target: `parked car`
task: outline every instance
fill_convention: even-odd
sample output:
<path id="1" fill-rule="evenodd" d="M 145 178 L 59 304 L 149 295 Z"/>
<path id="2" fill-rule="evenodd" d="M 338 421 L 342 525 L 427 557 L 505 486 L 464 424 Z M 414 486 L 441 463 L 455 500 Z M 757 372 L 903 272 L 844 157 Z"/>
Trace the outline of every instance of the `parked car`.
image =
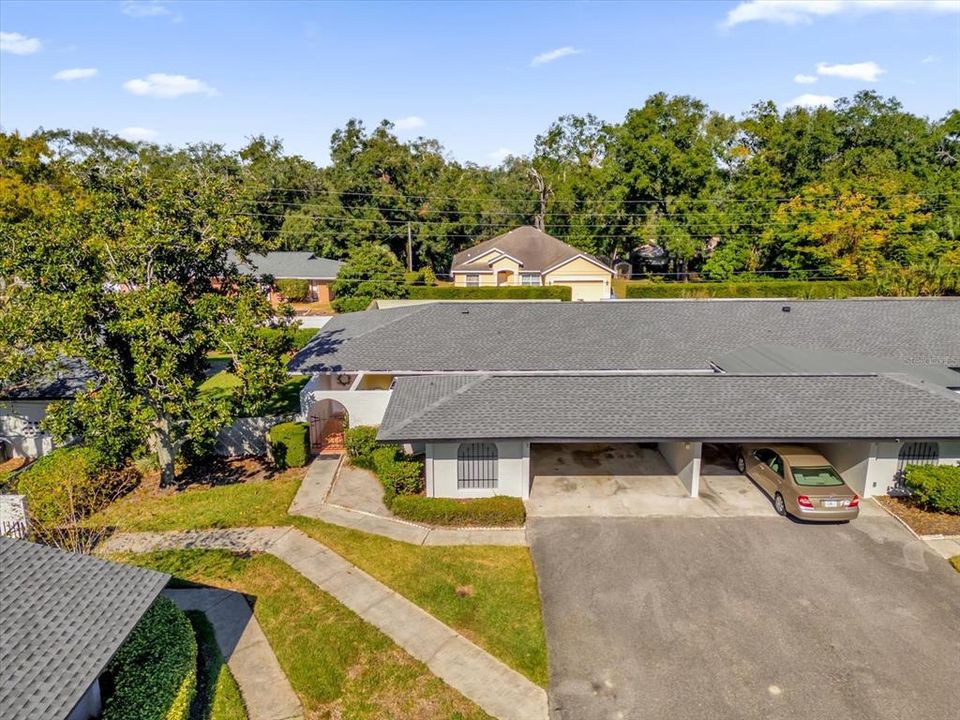
<path id="1" fill-rule="evenodd" d="M 773 499 L 774 508 L 781 515 L 790 515 L 804 520 L 823 521 L 848 521 L 858 517 L 860 497 L 847 486 L 838 472 L 824 457 L 811 448 L 795 445 L 744 445 L 738 450 L 737 467 L 768 493 Z"/>

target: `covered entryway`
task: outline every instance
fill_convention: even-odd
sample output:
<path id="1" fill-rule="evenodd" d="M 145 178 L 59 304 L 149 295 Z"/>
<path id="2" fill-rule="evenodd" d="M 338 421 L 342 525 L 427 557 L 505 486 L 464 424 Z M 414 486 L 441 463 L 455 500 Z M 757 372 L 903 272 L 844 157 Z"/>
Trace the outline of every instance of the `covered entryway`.
<path id="1" fill-rule="evenodd" d="M 346 408 L 340 403 L 331 399 L 324 399 L 314 402 L 311 406 L 308 418 L 310 438 L 311 453 L 316 455 L 331 454 L 341 454 L 344 450 L 344 433 L 348 426 L 349 417 Z"/>

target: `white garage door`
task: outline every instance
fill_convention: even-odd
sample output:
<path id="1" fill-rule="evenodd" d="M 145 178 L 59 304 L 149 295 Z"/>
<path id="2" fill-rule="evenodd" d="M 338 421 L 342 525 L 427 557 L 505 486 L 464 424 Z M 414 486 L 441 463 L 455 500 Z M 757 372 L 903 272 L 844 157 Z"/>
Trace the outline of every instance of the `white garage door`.
<path id="1" fill-rule="evenodd" d="M 603 281 L 570 281 L 562 283 L 572 288 L 572 300 L 575 301 L 581 300 L 588 301 L 600 300 L 604 299 L 604 285 Z"/>

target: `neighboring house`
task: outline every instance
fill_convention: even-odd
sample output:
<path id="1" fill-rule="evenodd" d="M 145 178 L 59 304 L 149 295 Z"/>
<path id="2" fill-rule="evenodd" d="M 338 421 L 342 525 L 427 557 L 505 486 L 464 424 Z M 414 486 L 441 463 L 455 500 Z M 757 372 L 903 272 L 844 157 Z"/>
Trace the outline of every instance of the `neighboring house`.
<path id="1" fill-rule="evenodd" d="M 523 226 L 474 246 L 455 255 L 450 269 L 456 287 L 497 287 L 506 285 L 543 286 L 557 285 L 571 287 L 573 300 L 603 300 L 611 298 L 611 280 L 615 272 L 599 260 L 533 227 Z"/>
<path id="2" fill-rule="evenodd" d="M 339 261 L 317 257 L 310 252 L 274 251 L 264 255 L 258 254 L 249 255 L 246 262 L 242 260 L 234 253 L 229 256 L 230 261 L 236 263 L 239 271 L 244 274 L 259 276 L 271 276 L 274 280 L 287 279 L 307 280 L 309 284 L 309 302 L 329 302 L 333 298 L 331 287 L 342 265 Z M 283 299 L 274 286 L 269 291 L 271 301 L 277 303 Z"/>
<path id="3" fill-rule="evenodd" d="M 38 458 L 53 450 L 53 438 L 40 427 L 51 402 L 70 399 L 87 388 L 89 384 L 97 381 L 98 375 L 81 361 L 74 359 L 62 359 L 54 369 L 37 378 L 23 381 L 0 388 L 0 461 L 16 457 Z"/>
<path id="4" fill-rule="evenodd" d="M 0 637 L 0 715 L 6 720 L 87 720 L 101 715 L 100 678 L 106 666 L 169 580 L 169 575 L 106 561 L 85 555 L 67 552 L 29 542 L 0 537 Z"/>
<path id="5" fill-rule="evenodd" d="M 854 490 L 865 496 L 894 490 L 904 465 L 913 462 L 957 463 L 960 456 L 960 377 L 960 299 L 768 300 L 678 300 L 595 303 L 435 303 L 335 316 L 290 362 L 290 371 L 312 375 L 301 394 L 301 411 L 321 441 L 324 423 L 337 416 L 353 425 L 380 425 L 380 440 L 409 444 L 425 455 L 429 496 L 470 497 L 500 494 L 528 497 L 532 480 L 531 461 L 547 443 L 643 443 L 654 444 L 692 495 L 698 495 L 703 445 L 749 442 L 797 442 L 814 444 L 838 467 Z"/>

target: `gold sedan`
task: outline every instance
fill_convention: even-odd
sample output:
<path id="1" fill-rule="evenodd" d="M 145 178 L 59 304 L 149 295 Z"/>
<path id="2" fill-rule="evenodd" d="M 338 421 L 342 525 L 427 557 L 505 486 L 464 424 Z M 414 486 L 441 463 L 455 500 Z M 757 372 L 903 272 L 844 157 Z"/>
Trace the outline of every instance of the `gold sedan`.
<path id="1" fill-rule="evenodd" d="M 858 517 L 860 497 L 845 484 L 840 475 L 824 457 L 810 448 L 797 445 L 745 445 L 740 447 L 737 459 L 737 467 L 772 497 L 775 510 L 782 516 L 790 515 L 799 519 L 815 521 L 848 521 Z"/>

